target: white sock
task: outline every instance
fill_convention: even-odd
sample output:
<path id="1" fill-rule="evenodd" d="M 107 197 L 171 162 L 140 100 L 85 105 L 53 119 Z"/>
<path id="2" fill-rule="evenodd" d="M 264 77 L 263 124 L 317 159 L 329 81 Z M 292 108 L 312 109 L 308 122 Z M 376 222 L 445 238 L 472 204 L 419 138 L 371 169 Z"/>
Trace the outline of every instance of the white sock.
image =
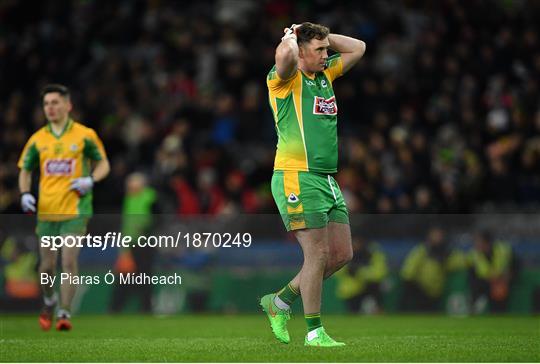
<path id="1" fill-rule="evenodd" d="M 274 302 L 277 307 L 283 310 L 287 310 L 290 309 L 290 306 L 282 300 L 276 295 L 274 299 Z"/>
<path id="2" fill-rule="evenodd" d="M 318 337 L 318 335 L 317 331 L 319 328 L 312 330 L 308 332 L 307 337 L 308 341 L 310 341 Z"/>
<path id="3" fill-rule="evenodd" d="M 52 306 L 56 304 L 58 299 L 58 296 L 56 292 L 50 297 L 48 297 L 44 296 L 44 301 L 45 305 L 50 306 Z"/>
<path id="4" fill-rule="evenodd" d="M 59 317 L 60 318 L 65 316 L 68 319 L 70 319 L 71 316 L 69 311 L 64 309 L 59 309 L 57 312 L 57 317 Z"/>

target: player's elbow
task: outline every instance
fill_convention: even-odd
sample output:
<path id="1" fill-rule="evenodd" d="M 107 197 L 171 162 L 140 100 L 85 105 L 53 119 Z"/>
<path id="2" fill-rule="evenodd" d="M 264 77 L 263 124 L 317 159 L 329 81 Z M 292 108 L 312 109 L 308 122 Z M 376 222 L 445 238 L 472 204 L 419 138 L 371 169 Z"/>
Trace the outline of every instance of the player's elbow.
<path id="1" fill-rule="evenodd" d="M 358 40 L 356 45 L 355 47 L 354 54 L 355 52 L 358 56 L 358 59 L 362 57 L 364 54 L 366 50 L 366 44 L 364 41 L 360 40 Z"/>
<path id="2" fill-rule="evenodd" d="M 31 174 L 28 170 L 23 167 L 19 169 L 19 179 L 28 179 Z"/>
<path id="3" fill-rule="evenodd" d="M 99 167 L 101 178 L 99 179 L 103 179 L 107 177 L 110 172 L 111 168 L 108 159 L 104 159 L 99 163 Z"/>
<path id="4" fill-rule="evenodd" d="M 31 171 L 26 170 L 24 167 L 20 169 L 19 176 L 18 175 L 19 188 L 21 192 L 26 192 L 30 189 L 31 185 L 31 178 L 32 176 Z"/>
<path id="5" fill-rule="evenodd" d="M 105 177 L 109 174 L 111 169 L 110 164 L 108 160 L 109 159 L 105 159 L 104 164 L 105 164 L 104 166 L 105 174 L 104 172 Z"/>

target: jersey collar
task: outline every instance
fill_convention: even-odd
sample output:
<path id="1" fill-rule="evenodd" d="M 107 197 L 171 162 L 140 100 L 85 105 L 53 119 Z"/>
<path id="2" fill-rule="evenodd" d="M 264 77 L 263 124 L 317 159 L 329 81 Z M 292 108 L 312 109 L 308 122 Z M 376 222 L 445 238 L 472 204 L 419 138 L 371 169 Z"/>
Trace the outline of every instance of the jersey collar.
<path id="1" fill-rule="evenodd" d="M 56 135 L 52 129 L 51 123 L 49 121 L 47 125 L 47 129 L 55 138 L 59 139 L 68 131 L 72 128 L 73 124 L 73 120 L 70 118 L 69 117 L 68 121 L 64 127 L 64 128 L 62 131 L 59 135 Z"/>
<path id="2" fill-rule="evenodd" d="M 311 80 L 315 80 L 317 77 L 318 72 L 313 75 L 313 77 L 311 77 L 304 72 L 305 71 L 300 70 L 300 71 L 304 77 L 305 77 Z"/>

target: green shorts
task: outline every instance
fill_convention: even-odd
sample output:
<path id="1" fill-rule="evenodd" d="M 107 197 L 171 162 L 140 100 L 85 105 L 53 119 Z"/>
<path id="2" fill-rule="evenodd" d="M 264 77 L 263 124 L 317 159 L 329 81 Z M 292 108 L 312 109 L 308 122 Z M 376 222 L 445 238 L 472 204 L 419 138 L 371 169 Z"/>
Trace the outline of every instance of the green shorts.
<path id="1" fill-rule="evenodd" d="M 272 193 L 287 231 L 309 228 L 323 228 L 331 221 L 339 223 L 349 224 L 349 218 L 347 208 L 339 186 L 332 176 L 310 172 L 284 171 L 274 171 L 271 184 Z"/>
<path id="2" fill-rule="evenodd" d="M 48 221 L 38 220 L 36 228 L 36 233 L 39 237 L 46 236 L 54 236 L 77 235 L 85 235 L 87 230 L 88 217 L 78 217 L 72 219 L 60 221 Z"/>

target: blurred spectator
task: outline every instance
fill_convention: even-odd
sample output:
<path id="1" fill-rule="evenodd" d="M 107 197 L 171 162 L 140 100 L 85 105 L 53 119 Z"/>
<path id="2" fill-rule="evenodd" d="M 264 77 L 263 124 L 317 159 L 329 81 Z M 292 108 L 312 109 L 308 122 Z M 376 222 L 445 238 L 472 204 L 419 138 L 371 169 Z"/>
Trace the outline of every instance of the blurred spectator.
<path id="1" fill-rule="evenodd" d="M 509 294 L 518 272 L 518 263 L 510 245 L 501 241 L 495 241 L 489 232 L 484 231 L 476 234 L 474 243 L 474 247 L 469 257 L 471 267 L 469 273 L 472 297 L 473 311 L 477 313 L 485 312 L 488 307 L 493 312 L 499 312 L 506 311 Z"/>
<path id="2" fill-rule="evenodd" d="M 0 229 L 0 258 L 3 264 L 4 290 L 5 294 L 0 298 L 0 310 L 5 311 L 37 310 L 41 304 L 41 294 L 38 282 L 37 268 L 38 258 L 36 252 L 32 249 L 28 249 L 21 242 L 17 242 L 15 238 L 10 236 L 5 236 Z"/>
<path id="3" fill-rule="evenodd" d="M 146 235 L 152 232 L 153 224 L 153 213 L 156 212 L 156 191 L 147 185 L 147 180 L 145 175 L 141 173 L 134 173 L 129 175 L 126 181 L 126 194 L 123 204 L 123 222 L 122 233 L 127 236 L 131 236 L 132 242 L 136 241 L 139 236 Z M 133 247 L 120 251 L 115 267 L 116 273 L 128 273 L 152 275 L 157 251 L 152 247 L 142 247 L 134 245 Z M 111 305 L 112 312 L 120 312 L 130 297 L 135 295 L 140 301 L 140 310 L 147 313 L 151 312 L 152 306 L 152 285 L 145 284 L 137 285 L 123 285 L 117 282 L 114 288 Z"/>
<path id="4" fill-rule="evenodd" d="M 361 310 L 365 313 L 377 313 L 382 311 L 382 283 L 388 273 L 385 254 L 380 250 L 376 244 L 368 244 L 361 236 L 354 239 L 353 248 L 353 260 L 336 274 L 337 282 L 337 296 L 345 301 L 348 311 L 355 314 Z"/>
<path id="5" fill-rule="evenodd" d="M 403 264 L 401 271 L 401 276 L 403 281 L 402 306 L 404 310 L 413 311 L 434 311 L 440 309 L 441 300 L 444 290 L 448 273 L 454 271 L 465 268 L 465 258 L 462 253 L 452 248 L 447 240 L 444 230 L 439 227 L 434 227 L 429 230 L 425 243 L 417 245 L 408 255 Z"/>
<path id="6" fill-rule="evenodd" d="M 259 205 L 258 198 L 254 191 L 246 183 L 245 177 L 242 172 L 233 170 L 227 176 L 225 182 L 225 194 L 227 197 L 226 210 L 230 213 L 252 213 L 257 212 Z"/>
<path id="7" fill-rule="evenodd" d="M 197 188 L 200 205 L 200 212 L 212 215 L 220 213 L 225 206 L 225 198 L 223 190 L 219 183 L 216 170 L 211 167 L 204 167 L 198 175 L 197 184 Z"/>
<path id="8" fill-rule="evenodd" d="M 22 2 L 10 1 L 0 4 L 0 110 L 0 213 L 18 212 L 16 160 L 25 140 L 43 123 L 37 92 L 45 83 L 62 82 L 76 90 L 74 116 L 102 134 L 114 175 L 96 189 L 96 211 L 119 211 L 122 203 L 119 186 L 129 173 L 139 170 L 147 171 L 166 210 L 180 214 L 276 211 L 274 206 L 251 202 L 242 208 L 237 208 L 238 192 L 227 187 L 229 176 L 238 172 L 243 176 L 242 189 L 267 193 L 276 137 L 264 90 L 264 77 L 273 64 L 275 47 L 285 26 L 300 19 L 326 23 L 336 31 L 366 40 L 369 50 L 347 80 L 338 80 L 334 86 L 340 102 L 339 129 L 343 142 L 340 146 L 340 170 L 347 170 L 346 198 L 352 212 L 381 213 L 462 213 L 505 208 L 515 210 L 540 206 L 540 138 L 540 45 L 537 22 L 540 9 L 534 1 L 396 1 L 389 8 L 386 2 L 366 0 L 361 7 L 351 2 L 330 9 L 324 1 L 289 4 L 279 1 L 260 2 L 252 1 L 234 2 L 210 1 L 181 4 L 168 0 L 157 2 L 66 1 L 65 7 L 42 1 L 30 14 Z M 69 57 L 50 57 L 63 49 L 71 49 Z"/>
<path id="9" fill-rule="evenodd" d="M 432 214 L 437 213 L 438 210 L 436 204 L 433 199 L 430 189 L 423 185 L 418 187 L 415 191 L 415 208 L 413 212 L 423 214 Z"/>

